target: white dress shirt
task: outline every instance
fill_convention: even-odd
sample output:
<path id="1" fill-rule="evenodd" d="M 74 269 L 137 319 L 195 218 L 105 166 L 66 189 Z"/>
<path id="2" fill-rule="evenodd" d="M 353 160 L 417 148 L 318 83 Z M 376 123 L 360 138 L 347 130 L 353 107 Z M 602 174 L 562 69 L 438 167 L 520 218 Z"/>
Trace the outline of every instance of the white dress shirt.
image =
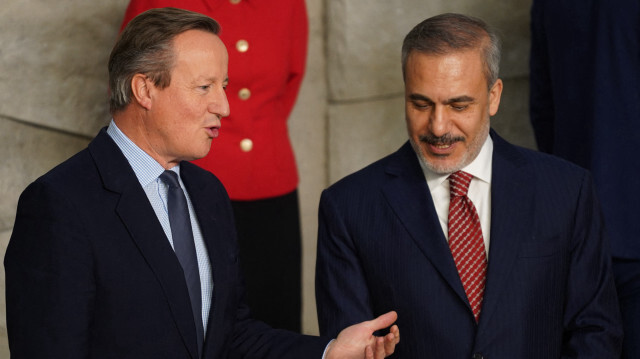
<path id="1" fill-rule="evenodd" d="M 478 155 L 473 161 L 461 170 L 473 176 L 467 195 L 476 208 L 480 221 L 487 256 L 489 252 L 490 236 L 491 210 L 491 189 L 493 143 L 489 135 L 488 136 Z M 448 178 L 449 174 L 438 174 L 425 167 L 424 163 L 420 161 L 435 207 L 445 237 L 448 241 L 448 216 L 450 200 L 450 191 Z"/>

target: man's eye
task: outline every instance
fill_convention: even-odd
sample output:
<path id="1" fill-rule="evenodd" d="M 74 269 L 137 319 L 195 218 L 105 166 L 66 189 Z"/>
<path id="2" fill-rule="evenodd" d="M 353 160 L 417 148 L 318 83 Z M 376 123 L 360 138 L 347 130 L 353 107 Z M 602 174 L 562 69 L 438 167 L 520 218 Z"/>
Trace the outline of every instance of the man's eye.
<path id="1" fill-rule="evenodd" d="M 432 104 L 421 102 L 415 102 L 413 103 L 414 107 L 421 109 L 426 109 L 432 106 L 430 105 Z"/>
<path id="2" fill-rule="evenodd" d="M 212 86 L 208 85 L 203 85 L 198 87 L 202 90 L 207 90 Z"/>
<path id="3" fill-rule="evenodd" d="M 468 105 L 460 105 L 452 104 L 451 106 L 454 110 L 458 111 L 462 111 L 466 109 L 467 107 L 468 109 Z"/>

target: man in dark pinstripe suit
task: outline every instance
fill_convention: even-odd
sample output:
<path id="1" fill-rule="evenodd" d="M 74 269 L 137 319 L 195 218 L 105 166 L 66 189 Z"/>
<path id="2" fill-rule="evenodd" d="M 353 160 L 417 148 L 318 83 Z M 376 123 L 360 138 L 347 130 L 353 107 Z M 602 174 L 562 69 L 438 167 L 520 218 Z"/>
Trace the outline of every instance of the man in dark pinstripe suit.
<path id="1" fill-rule="evenodd" d="M 511 145 L 490 129 L 490 117 L 498 111 L 503 83 L 498 77 L 500 49 L 497 37 L 483 21 L 456 14 L 445 14 L 425 20 L 408 34 L 403 45 L 406 119 L 410 140 L 394 153 L 337 182 L 323 192 L 320 207 L 316 287 L 320 332 L 331 336 L 343 327 L 394 308 L 399 314 L 399 325 L 403 327 L 403 345 L 396 350 L 396 358 L 489 358 L 493 359 L 576 358 L 618 358 L 622 333 L 608 247 L 604 237 L 601 215 L 590 176 L 585 170 L 558 158 Z M 476 210 L 488 265 L 480 311 L 469 302 L 474 293 L 465 289 L 449 243 L 451 228 L 448 218 L 450 195 L 449 175 L 463 171 L 472 176 L 467 195 Z"/>

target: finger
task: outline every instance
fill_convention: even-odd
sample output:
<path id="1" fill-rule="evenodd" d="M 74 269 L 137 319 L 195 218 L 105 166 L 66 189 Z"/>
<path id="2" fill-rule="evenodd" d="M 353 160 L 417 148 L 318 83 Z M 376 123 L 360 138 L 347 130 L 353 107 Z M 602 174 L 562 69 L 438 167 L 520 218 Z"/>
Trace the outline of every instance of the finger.
<path id="1" fill-rule="evenodd" d="M 397 344 L 397 339 L 393 333 L 388 333 L 384 338 L 384 350 L 386 355 L 394 354 L 393 353 L 395 349 L 395 345 Z"/>
<path id="2" fill-rule="evenodd" d="M 390 326 L 397 320 L 397 314 L 394 310 L 384 314 L 368 322 L 369 325 L 374 331 L 389 327 Z"/>
<path id="3" fill-rule="evenodd" d="M 400 333 L 399 329 L 397 325 L 393 325 L 390 330 L 390 334 L 393 334 L 396 339 L 396 343 L 398 343 L 400 340 Z"/>
<path id="4" fill-rule="evenodd" d="M 365 348 L 365 358 L 368 359 L 374 359 L 374 354 L 372 349 L 370 345 L 367 345 Z"/>
<path id="5" fill-rule="evenodd" d="M 383 359 L 386 357 L 385 348 L 385 341 L 383 337 L 377 337 L 376 339 L 375 352 L 375 359 Z"/>

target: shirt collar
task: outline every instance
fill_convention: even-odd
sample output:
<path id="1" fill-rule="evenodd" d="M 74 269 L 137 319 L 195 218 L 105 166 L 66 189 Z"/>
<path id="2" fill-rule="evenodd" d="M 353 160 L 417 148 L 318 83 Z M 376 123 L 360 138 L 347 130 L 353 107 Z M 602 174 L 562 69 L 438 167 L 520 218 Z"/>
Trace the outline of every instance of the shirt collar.
<path id="1" fill-rule="evenodd" d="M 475 176 L 473 177 L 489 184 L 491 183 L 492 171 L 492 164 L 493 142 L 490 135 L 488 135 L 477 157 L 470 163 L 461 170 Z M 448 178 L 449 174 L 438 174 L 427 168 L 424 164 L 422 160 L 419 160 L 420 164 L 424 173 L 430 191 L 443 184 Z"/>
<path id="2" fill-rule="evenodd" d="M 108 135 L 112 138 L 127 159 L 137 178 L 143 188 L 155 180 L 165 171 L 164 167 L 138 146 L 120 130 L 112 119 L 107 130 Z M 170 169 L 180 175 L 180 167 L 178 165 Z"/>

